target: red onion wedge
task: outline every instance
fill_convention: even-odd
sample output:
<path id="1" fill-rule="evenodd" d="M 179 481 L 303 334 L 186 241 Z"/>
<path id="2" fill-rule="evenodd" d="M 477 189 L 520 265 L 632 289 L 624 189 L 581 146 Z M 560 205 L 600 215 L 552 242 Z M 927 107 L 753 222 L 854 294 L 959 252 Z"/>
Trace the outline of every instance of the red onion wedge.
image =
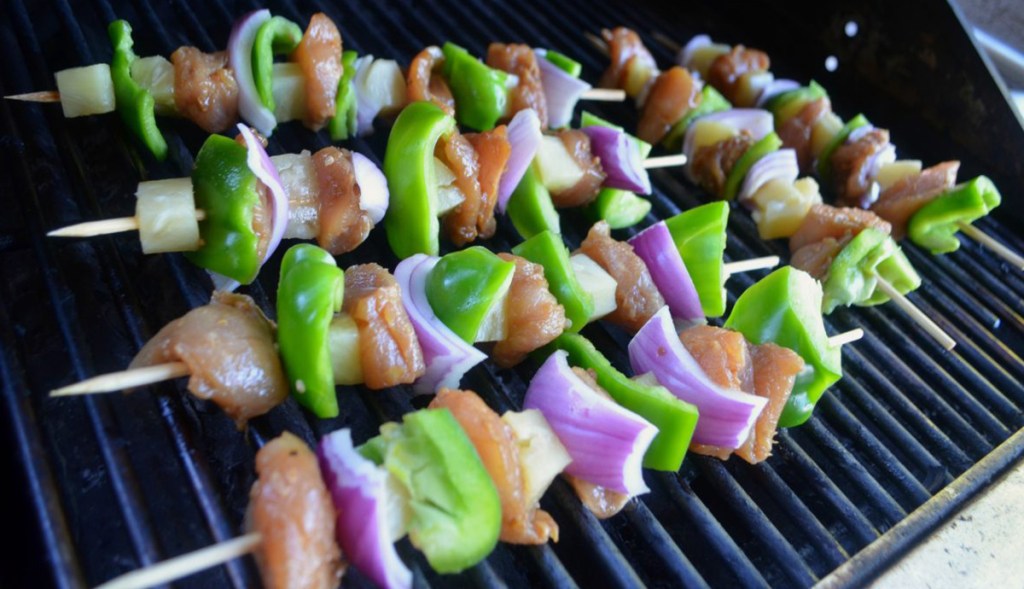
<path id="1" fill-rule="evenodd" d="M 651 373 L 659 383 L 679 398 L 697 406 L 700 415 L 693 438 L 693 442 L 734 449 L 744 443 L 757 419 L 767 402 L 767 398 L 721 387 L 711 381 L 682 343 L 676 333 L 667 306 L 649 320 L 628 345 L 628 349 L 631 365 L 637 375 Z"/>
<path id="2" fill-rule="evenodd" d="M 422 349 L 426 367 L 425 373 L 413 386 L 415 392 L 421 394 L 432 394 L 442 387 L 458 388 L 463 375 L 473 367 L 487 358 L 484 353 L 464 341 L 437 318 L 428 301 L 425 288 L 427 278 L 440 258 L 417 254 L 398 263 L 394 275 L 402 290 L 403 304 L 410 318 Z"/>
<path id="3" fill-rule="evenodd" d="M 788 183 L 795 182 L 799 174 L 799 166 L 795 150 L 790 148 L 784 148 L 766 155 L 753 164 L 745 177 L 738 196 L 739 202 L 746 202 L 765 184 L 773 180 L 782 180 Z"/>
<path id="4" fill-rule="evenodd" d="M 252 69 L 252 54 L 255 37 L 261 25 L 272 18 L 269 9 L 261 9 L 246 14 L 235 23 L 228 42 L 229 64 L 234 73 L 239 89 L 239 112 L 241 117 L 265 136 L 269 136 L 273 131 L 277 123 L 273 112 L 263 105 L 256 87 Z"/>
<path id="5" fill-rule="evenodd" d="M 793 80 L 787 79 L 775 79 L 764 88 L 757 99 L 755 106 L 759 108 L 772 97 L 801 87 L 799 83 Z"/>
<path id="6" fill-rule="evenodd" d="M 705 34 L 701 34 L 693 37 L 679 52 L 676 60 L 677 64 L 686 69 L 691 69 L 689 65 L 694 51 L 702 47 L 709 46 L 712 42 L 711 38 Z"/>
<path id="7" fill-rule="evenodd" d="M 628 242 L 646 265 L 656 286 L 663 296 L 674 318 L 688 323 L 703 322 L 705 318 L 697 291 L 665 222 L 660 221 L 631 238 Z"/>
<path id="8" fill-rule="evenodd" d="M 496 206 L 499 213 L 504 213 L 509 200 L 533 160 L 542 139 L 540 120 L 535 110 L 531 108 L 522 110 L 516 113 L 511 120 L 507 129 L 507 137 L 511 147 L 510 155 L 504 172 L 500 178 L 498 196 Z"/>
<path id="9" fill-rule="evenodd" d="M 576 104 L 584 93 L 591 89 L 591 85 L 568 73 L 550 62 L 546 58 L 546 51 L 539 49 L 534 50 L 541 75 L 542 85 L 547 105 L 549 127 L 555 129 L 567 126 L 571 123 Z"/>
<path id="10" fill-rule="evenodd" d="M 539 409 L 573 460 L 564 472 L 587 482 L 629 495 L 637 495 L 650 491 L 643 480 L 641 467 L 644 454 L 658 431 L 656 427 L 639 416 L 618 405 L 609 397 L 593 389 L 576 375 L 568 365 L 566 352 L 560 350 L 551 354 L 532 379 L 524 400 L 524 409 Z"/>
<path id="11" fill-rule="evenodd" d="M 728 110 L 712 113 L 700 118 L 701 122 L 714 122 L 730 126 L 738 132 L 745 130 L 751 134 L 754 141 L 758 141 L 774 130 L 774 120 L 772 114 L 766 110 L 743 108 L 736 108 Z M 697 124 L 691 124 L 685 135 L 683 147 L 683 153 L 687 155 L 688 161 L 693 161 L 695 146 Z"/>
<path id="12" fill-rule="evenodd" d="M 362 456 L 353 446 L 350 430 L 346 428 L 334 432 L 322 438 L 318 448 L 318 457 L 325 482 L 330 492 L 337 513 L 336 536 L 345 558 L 379 586 L 389 589 L 412 587 L 412 575 L 395 550 L 390 531 L 387 472 Z"/>
<path id="13" fill-rule="evenodd" d="M 642 194 L 651 194 L 651 183 L 636 144 L 628 135 L 621 130 L 603 126 L 593 125 L 581 129 L 591 139 L 591 152 L 599 158 L 606 177 L 603 186 L 622 189 Z"/>
<path id="14" fill-rule="evenodd" d="M 247 166 L 268 189 L 271 202 L 267 203 L 270 216 L 270 236 L 265 255 L 261 263 L 265 263 L 274 252 L 280 243 L 287 228 L 289 217 L 289 203 L 288 196 L 275 166 L 264 149 L 262 142 L 246 125 L 239 123 L 238 128 L 244 140 L 247 148 Z"/>
<path id="15" fill-rule="evenodd" d="M 386 179 L 383 173 L 377 165 L 367 157 L 353 150 L 352 159 L 355 179 L 360 191 L 360 209 L 367 212 L 374 224 L 380 223 L 385 215 L 389 205 L 389 191 Z"/>

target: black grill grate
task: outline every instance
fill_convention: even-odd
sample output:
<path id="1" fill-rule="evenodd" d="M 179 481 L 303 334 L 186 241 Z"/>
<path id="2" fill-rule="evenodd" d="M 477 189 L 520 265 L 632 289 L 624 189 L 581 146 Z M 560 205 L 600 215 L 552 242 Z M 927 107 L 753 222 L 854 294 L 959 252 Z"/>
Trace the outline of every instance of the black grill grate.
<path id="1" fill-rule="evenodd" d="M 0 175 L 5 213 L 0 219 L 0 360 L 5 414 L 24 495 L 14 508 L 34 539 L 16 550 L 13 571 L 22 571 L 25 586 L 88 587 L 135 567 L 232 537 L 238 532 L 252 478 L 252 456 L 263 440 L 286 428 L 311 441 L 339 427 L 352 427 L 357 440 L 367 439 L 381 422 L 423 405 L 402 389 L 379 394 L 345 389 L 341 417 L 310 423 L 291 401 L 239 434 L 220 412 L 185 395 L 179 382 L 129 396 L 49 401 L 45 392 L 69 381 L 122 368 L 146 338 L 168 321 L 207 301 L 209 286 L 202 273 L 174 255 L 143 257 L 130 237 L 61 243 L 43 238 L 46 229 L 86 219 L 130 214 L 135 184 L 142 178 L 185 175 L 203 136 L 185 124 L 167 124 L 171 155 L 166 165 L 142 161 L 112 116 L 65 121 L 57 108 L 0 103 L 4 173 Z M 840 310 L 827 320 L 835 332 L 862 325 L 870 335 L 844 353 L 845 378 L 831 390 L 808 425 L 780 433 L 775 457 L 760 466 L 690 456 L 679 473 L 645 473 L 653 492 L 604 523 L 582 510 L 567 486 L 558 482 L 543 503 L 563 528 L 561 543 L 535 548 L 500 546 L 484 563 L 460 575 L 438 578 L 406 542 L 399 550 L 426 584 L 503 586 L 811 586 L 894 527 L 919 531 L 955 504 L 948 499 L 927 504 L 931 518 L 908 515 L 974 465 L 973 488 L 1020 454 L 1024 371 L 1024 278 L 969 243 L 959 253 L 940 258 L 906 248 L 927 284 L 912 298 L 959 341 L 955 352 L 945 354 L 891 308 Z M 416 2 L 380 3 L 370 0 L 336 5 L 315 1 L 270 5 L 274 12 L 301 22 L 322 9 L 340 24 L 347 48 L 406 61 L 425 45 L 452 39 L 479 55 L 493 39 L 557 48 L 582 60 L 588 80 L 597 78 L 605 61 L 585 43 L 581 33 L 620 23 L 685 39 L 700 32 L 769 49 L 777 71 L 803 81 L 815 75 L 832 90 L 837 112 L 849 116 L 861 108 L 893 130 L 902 151 L 929 161 L 963 156 L 965 173 L 988 172 L 1002 186 L 1007 203 L 981 227 L 1022 251 L 1021 222 L 1013 209 L 1024 175 L 1013 156 L 1024 139 L 1008 110 L 949 7 L 929 1 L 887 10 L 930 11 L 922 30 L 892 34 L 902 15 L 882 12 L 883 2 L 773 8 L 734 3 L 669 10 L 573 0 L 522 7 L 474 0 L 448 7 Z M 0 89 L 5 94 L 51 87 L 53 70 L 109 59 L 105 25 L 116 16 L 134 23 L 139 54 L 168 54 L 185 42 L 213 51 L 227 38 L 232 21 L 257 3 L 195 0 L 72 3 L 7 0 L 0 16 L 0 50 L 6 57 Z M 961 117 L 993 136 L 988 152 L 963 130 L 964 121 L 939 121 L 942 110 L 906 87 L 925 39 L 943 37 L 934 84 L 967 79 L 988 110 Z M 488 364 L 471 372 L 466 381 L 498 411 L 519 406 L 534 366 L 501 372 Z M 655 171 L 654 217 L 663 218 L 704 200 L 670 171 Z M 730 219 L 729 257 L 784 254 L 782 244 L 760 242 L 750 219 L 738 212 Z M 250 562 L 240 561 L 190 578 L 183 586 L 250 587 L 257 581 Z M 844 581 L 861 579 L 916 538 L 912 532 L 874 544 Z M 319 148 L 326 139 L 289 124 L 272 137 L 271 153 Z M 586 333 L 619 366 L 626 365 L 624 333 L 596 325 Z M 341 264 L 372 260 L 395 267 L 380 231 Z M 249 291 L 263 308 L 272 310 L 277 268 L 273 261 Z M 637 117 L 629 105 L 587 105 L 597 113 L 632 127 Z M 386 140 L 386 129 L 349 147 L 379 158 Z M 563 217 L 568 242 L 578 245 L 587 222 L 571 211 Z M 847 19 L 859 20 L 864 36 L 842 42 L 829 35 Z M 492 247 L 507 249 L 516 235 L 504 221 Z M 826 74 L 820 65 L 830 50 L 841 56 L 839 73 Z M 882 85 L 893 70 L 904 100 L 895 100 Z M 731 298 L 751 284 L 753 277 L 738 276 L 729 285 Z M 903 66 L 896 70 L 882 57 L 887 50 Z M 346 585 L 367 584 L 353 571 Z M 663 64 L 672 56 L 651 44 Z"/>

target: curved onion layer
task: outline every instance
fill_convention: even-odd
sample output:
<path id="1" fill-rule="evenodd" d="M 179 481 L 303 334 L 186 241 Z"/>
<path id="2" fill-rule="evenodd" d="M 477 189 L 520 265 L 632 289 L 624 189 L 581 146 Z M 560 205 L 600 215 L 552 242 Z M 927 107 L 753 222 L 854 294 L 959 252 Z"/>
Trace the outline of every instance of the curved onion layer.
<path id="1" fill-rule="evenodd" d="M 367 212 L 374 224 L 380 223 L 385 215 L 388 208 L 390 195 L 386 179 L 379 167 L 367 157 L 353 150 L 352 159 L 355 180 L 360 190 L 360 209 Z"/>
<path id="2" fill-rule="evenodd" d="M 631 365 L 637 375 L 651 373 L 659 383 L 679 398 L 697 406 L 700 414 L 693 438 L 693 442 L 735 449 L 747 439 L 754 424 L 767 402 L 767 398 L 721 387 L 712 382 L 683 345 L 675 331 L 668 309 L 663 307 L 636 335 L 628 346 Z"/>
<path id="3" fill-rule="evenodd" d="M 325 482 L 330 492 L 337 514 L 336 535 L 345 558 L 378 585 L 389 589 L 411 587 L 412 575 L 395 550 L 389 531 L 387 473 L 354 449 L 350 430 L 346 428 L 327 435 L 320 442 L 317 453 Z"/>
<path id="4" fill-rule="evenodd" d="M 870 124 L 865 124 L 854 129 L 849 133 L 844 143 L 849 144 L 856 142 L 867 134 L 876 128 Z"/>
<path id="5" fill-rule="evenodd" d="M 427 299 L 425 287 L 427 278 L 440 258 L 417 254 L 404 260 L 396 267 L 394 275 L 402 290 L 403 303 L 412 323 L 423 352 L 426 370 L 413 386 L 416 393 L 431 394 L 442 388 L 458 388 L 463 375 L 474 366 L 486 359 L 485 354 L 463 340 L 437 318 Z"/>
<path id="6" fill-rule="evenodd" d="M 773 180 L 782 180 L 788 183 L 795 182 L 799 174 L 799 166 L 795 150 L 790 148 L 784 148 L 765 155 L 752 165 L 745 177 L 738 195 L 739 202 L 744 202 L 751 198 L 763 185 Z"/>
<path id="7" fill-rule="evenodd" d="M 800 87 L 799 83 L 793 80 L 787 79 L 775 79 L 764 88 L 757 99 L 755 106 L 759 108 L 772 97 L 788 91 L 794 90 Z"/>
<path id="8" fill-rule="evenodd" d="M 590 137 L 592 153 L 599 158 L 602 169 L 606 175 L 603 186 L 622 189 L 643 194 L 651 194 L 651 183 L 638 149 L 633 140 L 621 130 L 594 125 L 580 129 Z"/>
<path id="9" fill-rule="evenodd" d="M 738 132 L 745 130 L 751 134 L 754 141 L 758 141 L 774 130 L 774 120 L 772 114 L 766 110 L 745 108 L 736 108 L 728 110 L 712 113 L 700 118 L 702 122 L 714 122 L 730 126 Z M 688 161 L 693 161 L 696 136 L 695 130 L 699 125 L 691 124 L 685 135 L 683 147 L 683 153 L 687 155 Z"/>
<path id="10" fill-rule="evenodd" d="M 356 71 L 353 78 L 353 86 L 355 90 L 357 102 L 357 127 L 356 136 L 361 137 L 371 134 L 373 130 L 373 121 L 379 112 L 380 107 L 364 89 L 374 59 L 373 55 L 365 55 L 357 58 L 353 66 Z"/>
<path id="11" fill-rule="evenodd" d="M 579 78 L 572 76 L 546 59 L 546 51 L 540 50 L 534 50 L 539 68 L 548 111 L 548 123 L 550 128 L 561 128 L 569 125 L 576 105 L 582 95 L 593 87 Z"/>
<path id="12" fill-rule="evenodd" d="M 710 45 L 712 42 L 711 38 L 705 34 L 701 34 L 693 37 L 679 52 L 676 60 L 678 65 L 685 68 L 690 69 L 689 64 L 693 56 L 693 52 L 700 48 Z"/>
<path id="13" fill-rule="evenodd" d="M 609 397 L 594 390 L 574 373 L 567 363 L 567 352 L 560 350 L 553 353 L 536 373 L 529 386 L 524 402 L 524 409 L 539 409 L 573 460 L 565 472 L 584 481 L 629 495 L 637 495 L 650 491 L 643 480 L 641 467 L 644 454 L 658 431 L 656 427 L 639 416 L 618 405 Z"/>
<path id="14" fill-rule="evenodd" d="M 633 248 L 635 252 L 645 263 L 657 288 L 665 299 L 673 317 L 688 322 L 703 322 L 704 316 L 697 291 L 665 222 L 661 221 L 630 238 L 628 242 Z"/>
<path id="15" fill-rule="evenodd" d="M 289 215 L 289 202 L 287 193 L 275 166 L 264 149 L 263 144 L 247 126 L 240 123 L 237 128 L 244 139 L 247 149 L 247 167 L 256 175 L 258 179 L 269 191 L 271 201 L 268 205 L 270 216 L 270 237 L 264 258 L 260 263 L 265 263 L 274 252 L 282 240 L 288 225 Z"/>
<path id="16" fill-rule="evenodd" d="M 269 136 L 273 131 L 277 123 L 273 112 L 263 105 L 255 84 L 252 68 L 252 56 L 254 41 L 260 26 L 271 18 L 271 13 L 267 8 L 247 13 L 235 23 L 228 42 L 229 64 L 234 73 L 239 89 L 238 105 L 241 117 L 265 136 Z"/>
<path id="17" fill-rule="evenodd" d="M 505 170 L 500 178 L 498 196 L 496 204 L 497 209 L 500 213 L 504 213 L 509 200 L 534 158 L 542 140 L 540 121 L 535 109 L 523 109 L 515 114 L 508 125 L 507 136 L 511 149 L 509 158 Z"/>

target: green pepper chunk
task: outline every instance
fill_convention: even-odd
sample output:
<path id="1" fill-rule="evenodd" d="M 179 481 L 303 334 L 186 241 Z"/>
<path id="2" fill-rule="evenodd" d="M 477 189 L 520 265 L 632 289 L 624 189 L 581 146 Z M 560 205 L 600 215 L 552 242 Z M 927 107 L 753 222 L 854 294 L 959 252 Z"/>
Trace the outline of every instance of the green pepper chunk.
<path id="1" fill-rule="evenodd" d="M 289 249 L 282 260 L 277 300 L 278 342 L 281 356 L 292 393 L 296 400 L 319 418 L 337 417 L 339 411 L 329 347 L 329 328 L 334 314 L 341 310 L 344 291 L 344 273 L 328 252 L 310 244 L 299 244 Z"/>
<path id="2" fill-rule="evenodd" d="M 328 123 L 328 127 L 331 138 L 335 141 L 343 141 L 356 136 L 358 107 L 358 103 L 353 81 L 356 73 L 355 62 L 358 57 L 356 51 L 346 50 L 342 56 L 343 73 L 339 83 L 339 87 L 336 99 L 336 107 L 335 114 Z"/>
<path id="3" fill-rule="evenodd" d="M 718 317 L 724 314 L 726 306 L 726 298 L 724 284 L 726 277 L 723 272 L 723 255 L 726 245 L 726 228 L 729 212 L 728 202 L 720 201 L 699 206 L 679 214 L 667 220 L 666 224 L 697 290 L 705 317 Z"/>
<path id="4" fill-rule="evenodd" d="M 551 50 L 545 50 L 543 58 L 545 59 L 574 78 L 579 78 L 582 71 L 582 65 L 577 61 L 561 53 Z"/>
<path id="5" fill-rule="evenodd" d="M 560 218 L 554 206 L 550 193 L 541 181 L 535 168 L 532 164 L 526 171 L 507 203 L 506 213 L 517 231 L 525 240 L 546 231 L 560 235 Z"/>
<path id="6" fill-rule="evenodd" d="M 653 207 L 650 201 L 626 190 L 611 188 L 602 188 L 596 199 L 585 207 L 585 211 L 590 218 L 595 221 L 603 220 L 607 222 L 611 229 L 622 229 L 630 227 L 642 221 Z"/>
<path id="7" fill-rule="evenodd" d="M 384 161 L 384 171 L 390 193 L 390 204 L 384 222 L 389 244 L 396 256 L 403 259 L 418 253 L 437 255 L 439 248 L 439 224 L 436 205 L 437 182 L 435 177 L 434 150 L 439 138 L 456 130 L 455 120 L 433 103 L 423 101 L 412 103 L 403 109 L 395 122 L 388 140 Z"/>
<path id="8" fill-rule="evenodd" d="M 663 146 L 672 151 L 679 151 L 687 130 L 692 122 L 701 117 L 717 112 L 728 110 L 733 107 L 724 96 L 710 84 L 706 84 L 701 91 L 701 100 L 698 106 L 688 112 L 684 117 L 674 124 L 662 142 Z"/>
<path id="9" fill-rule="evenodd" d="M 930 250 L 933 255 L 956 251 L 960 246 L 960 242 L 955 236 L 961 223 L 968 224 L 987 214 L 1001 203 L 1001 195 L 992 181 L 984 176 L 979 176 L 954 188 L 925 205 L 912 216 L 908 223 L 908 235 L 915 244 Z"/>
<path id="10" fill-rule="evenodd" d="M 408 496 L 408 507 L 411 513 L 407 529 L 412 544 L 422 551 L 431 567 L 439 573 L 455 573 L 477 564 L 493 550 L 499 538 L 502 516 L 500 500 L 495 486 L 467 435 L 448 409 L 425 409 L 406 414 L 402 424 L 391 422 L 381 426 L 379 435 L 357 449 L 364 457 L 384 467 L 401 486 Z"/>
<path id="11" fill-rule="evenodd" d="M 445 59 L 443 72 L 447 80 L 456 104 L 456 117 L 459 124 L 480 131 L 486 131 L 494 128 L 498 120 L 505 115 L 508 99 L 508 91 L 509 75 L 505 72 L 488 66 L 472 56 L 464 48 L 447 41 L 442 48 Z"/>
<path id="12" fill-rule="evenodd" d="M 258 252 L 259 236 L 253 227 L 254 211 L 259 204 L 258 179 L 248 166 L 246 148 L 223 135 L 211 135 L 204 143 L 197 156 L 192 174 L 192 182 L 196 208 L 205 211 L 205 218 L 198 223 L 203 246 L 197 251 L 183 253 L 189 260 L 197 265 L 235 280 L 242 284 L 249 284 L 256 276 L 260 267 Z"/>
<path id="13" fill-rule="evenodd" d="M 551 231 L 544 231 L 513 247 L 512 253 L 544 267 L 544 274 L 552 293 L 565 310 L 566 316 L 572 323 L 568 331 L 578 332 L 589 320 L 594 311 L 594 302 L 592 296 L 581 287 L 570 261 L 570 254 L 560 237 Z"/>
<path id="14" fill-rule="evenodd" d="M 567 351 L 571 365 L 594 371 L 598 384 L 609 393 L 618 404 L 648 420 L 658 428 L 658 432 L 644 456 L 643 466 L 656 470 L 673 472 L 678 471 L 689 446 L 698 420 L 698 408 L 676 397 L 662 386 L 648 384 L 628 378 L 616 369 L 594 346 L 589 340 L 577 334 L 564 333 L 541 350 L 545 357 L 557 349 Z"/>
<path id="15" fill-rule="evenodd" d="M 859 114 L 846 123 L 835 136 L 831 138 L 822 151 L 816 164 L 816 169 L 819 177 L 824 181 L 828 181 L 831 175 L 831 158 L 840 145 L 846 142 L 851 133 L 856 129 L 870 124 L 867 118 L 863 114 Z"/>
<path id="16" fill-rule="evenodd" d="M 598 126 L 610 128 L 625 133 L 637 146 L 641 160 L 647 159 L 652 149 L 652 145 L 635 136 L 626 133 L 623 127 L 614 124 L 587 111 L 582 111 L 580 127 L 583 128 L 591 126 Z"/>
<path id="17" fill-rule="evenodd" d="M 845 246 L 834 258 L 824 281 L 823 311 L 830 314 L 837 306 L 852 305 L 867 306 L 879 304 L 888 301 L 889 297 L 877 287 L 879 276 L 888 281 L 903 295 L 920 286 L 920 278 L 891 237 L 875 228 L 867 228 L 862 231 Z"/>
<path id="18" fill-rule="evenodd" d="M 922 280 L 899 246 L 889 236 L 888 240 L 892 243 L 893 253 L 881 261 L 876 267 L 876 271 L 879 277 L 885 280 L 901 294 L 906 294 L 920 287 Z M 880 289 L 876 289 L 869 299 L 861 304 L 867 306 L 879 304 L 889 301 L 890 297 Z"/>
<path id="19" fill-rule="evenodd" d="M 779 427 L 792 427 L 804 423 L 810 416 L 816 404 L 826 389 L 842 377 L 841 349 L 830 345 L 825 330 L 821 312 L 822 302 L 822 290 L 818 282 L 808 274 L 792 267 L 786 266 L 773 272 L 750 287 L 737 299 L 723 327 L 738 331 L 750 342 L 756 344 L 773 343 L 791 349 L 805 360 L 805 369 L 796 378 L 792 392 L 779 419 Z"/>
<path id="20" fill-rule="evenodd" d="M 113 54 L 110 66 L 116 101 L 116 108 L 124 124 L 138 137 L 157 160 L 162 161 L 166 158 L 168 150 L 166 142 L 156 123 L 155 116 L 155 99 L 150 93 L 131 78 L 130 72 L 132 63 L 138 58 L 133 49 L 132 29 L 129 23 L 123 20 L 115 20 L 108 26 L 108 34 L 113 46 Z"/>
<path id="21" fill-rule="evenodd" d="M 773 113 L 776 128 L 798 113 L 803 106 L 817 99 L 827 97 L 827 91 L 815 81 L 812 80 L 808 86 L 797 88 L 774 96 L 765 103 L 763 108 Z"/>
<path id="22" fill-rule="evenodd" d="M 253 78 L 260 100 L 264 107 L 274 113 L 275 105 L 272 89 L 272 72 L 274 55 L 289 55 L 300 43 L 303 33 L 302 29 L 294 22 L 279 16 L 274 16 L 262 24 L 257 31 L 252 50 L 252 62 Z"/>
<path id="23" fill-rule="evenodd" d="M 425 286 L 427 298 L 431 308 L 440 320 L 467 343 L 473 344 L 481 326 L 495 304 L 500 302 L 507 293 L 515 270 L 515 263 L 503 260 L 482 246 L 474 246 L 466 249 L 444 255 L 430 273 Z"/>
<path id="24" fill-rule="evenodd" d="M 775 132 L 771 132 L 751 146 L 736 162 L 727 177 L 722 196 L 723 200 L 731 200 L 735 199 L 743 181 L 752 166 L 763 157 L 779 149 L 782 145 L 782 141 Z"/>

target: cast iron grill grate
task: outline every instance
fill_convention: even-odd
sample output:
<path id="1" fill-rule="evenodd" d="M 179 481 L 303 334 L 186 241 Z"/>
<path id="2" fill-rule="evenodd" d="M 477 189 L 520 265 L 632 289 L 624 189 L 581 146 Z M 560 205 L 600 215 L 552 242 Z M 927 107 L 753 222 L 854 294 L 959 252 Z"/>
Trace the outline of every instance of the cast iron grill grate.
<path id="1" fill-rule="evenodd" d="M 39 538 L 40 579 L 61 587 L 91 586 L 133 568 L 237 535 L 252 481 L 252 454 L 264 440 L 287 428 L 311 441 L 339 427 L 352 427 L 357 440 L 367 439 L 381 422 L 423 405 L 402 389 L 378 394 L 348 389 L 339 419 L 309 422 L 291 400 L 240 435 L 220 412 L 181 394 L 181 382 L 132 395 L 50 401 L 45 392 L 69 381 L 122 368 L 147 337 L 168 321 L 207 301 L 210 286 L 201 272 L 174 255 L 142 257 L 135 242 L 125 236 L 63 243 L 43 238 L 46 229 L 86 219 L 130 214 L 134 187 L 140 178 L 185 175 L 203 136 L 185 124 L 167 124 L 172 156 L 162 166 L 142 161 L 113 117 L 65 120 L 57 108 L 2 103 L 3 214 L 0 218 L 0 365 L 6 414 L 27 487 L 26 516 Z M 909 255 L 927 283 L 913 299 L 959 342 L 955 351 L 946 355 L 892 308 L 840 310 L 827 319 L 834 332 L 861 326 L 870 335 L 844 353 L 845 378 L 828 394 L 807 426 L 780 433 L 774 458 L 757 467 L 690 456 L 679 473 L 645 473 L 653 492 L 602 523 L 580 508 L 566 484 L 556 484 L 543 503 L 563 528 L 559 544 L 533 548 L 501 546 L 482 564 L 460 575 L 438 578 L 406 542 L 399 549 L 424 584 L 505 586 L 810 586 L 907 518 L 910 513 L 1000 446 L 1019 456 L 1024 398 L 1023 278 L 968 243 L 961 252 L 937 259 L 908 246 Z M 580 0 L 517 6 L 471 0 L 453 7 L 405 1 L 391 5 L 366 0 L 336 5 L 315 1 L 270 5 L 274 12 L 303 23 L 315 10 L 324 10 L 341 26 L 347 48 L 408 61 L 421 47 L 451 39 L 481 56 L 490 40 L 520 41 L 561 50 L 583 61 L 585 78 L 596 80 L 605 60 L 587 45 L 581 33 L 619 24 L 671 33 L 680 40 L 705 30 L 725 40 L 766 47 L 775 59 L 775 69 L 800 80 L 821 75 L 828 37 L 824 32 L 795 47 L 792 35 L 838 18 L 860 18 L 868 46 L 893 47 L 877 6 L 817 8 L 688 7 L 674 11 Z M 138 53 L 166 55 L 184 43 L 209 51 L 221 47 L 234 20 L 257 3 L 193 0 L 73 3 L 8 0 L 0 17 L 4 94 L 51 87 L 54 70 L 109 59 L 105 25 L 116 17 L 133 23 Z M 1001 160 L 963 146 L 954 126 L 937 125 L 926 108 L 919 119 L 876 88 L 866 89 L 845 65 L 826 81 L 839 113 L 848 116 L 860 108 L 888 127 L 904 152 L 930 161 L 963 156 L 965 173 L 992 172 L 1008 199 L 998 217 L 980 222 L 983 228 L 1021 251 L 1020 220 L 1012 212 L 1024 175 L 1009 155 L 1022 141 L 1018 129 L 992 126 L 1005 152 Z M 499 411 L 519 406 L 535 365 L 504 372 L 485 364 L 465 380 Z M 663 218 L 704 200 L 674 172 L 658 171 L 653 216 Z M 762 243 L 748 217 L 739 212 L 732 216 L 727 254 L 733 258 L 784 253 L 778 243 Z M 183 586 L 250 587 L 257 583 L 251 563 L 240 561 L 190 578 Z M 273 136 L 270 153 L 320 148 L 326 138 L 288 124 Z M 951 49 L 968 43 L 948 5 L 922 2 L 935 14 L 920 35 L 952 34 Z M 624 333 L 597 325 L 586 333 L 619 366 L 626 365 Z M 340 264 L 373 260 L 395 267 L 380 230 Z M 249 291 L 264 309 L 272 310 L 278 268 L 273 260 Z M 631 127 L 637 116 L 629 105 L 587 106 L 596 113 Z M 568 242 L 578 245 L 588 225 L 581 216 L 568 212 L 563 222 Z M 386 124 L 379 134 L 348 146 L 379 159 L 386 140 Z M 516 240 L 512 228 L 503 222 L 491 246 L 505 250 Z M 969 54 L 956 64 L 984 81 L 982 62 Z M 754 277 L 738 276 L 729 285 L 731 298 L 753 283 Z M 990 80 L 976 89 L 986 101 L 999 99 Z M 900 550 L 893 544 L 874 553 L 876 565 Z M 756 26 L 767 10 L 776 24 L 774 33 Z M 1006 116 L 1004 105 L 992 101 L 992 120 Z M 660 62 L 669 63 L 670 54 L 652 43 Z M 346 585 L 367 584 L 353 572 Z"/>

